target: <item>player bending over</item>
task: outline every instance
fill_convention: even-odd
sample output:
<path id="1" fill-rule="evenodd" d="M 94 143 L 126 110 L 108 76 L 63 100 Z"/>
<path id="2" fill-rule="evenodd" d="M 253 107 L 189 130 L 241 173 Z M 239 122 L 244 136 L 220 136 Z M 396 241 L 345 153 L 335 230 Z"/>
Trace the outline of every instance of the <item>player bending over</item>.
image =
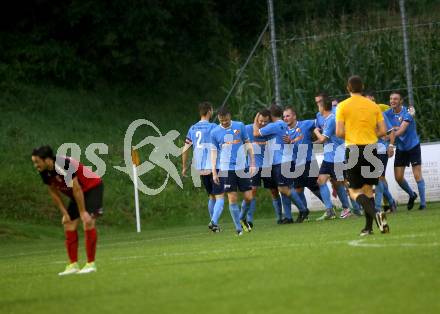
<path id="1" fill-rule="evenodd" d="M 48 191 L 54 202 L 60 210 L 62 215 L 62 222 L 65 233 L 65 244 L 69 260 L 69 263 L 63 272 L 59 273 L 60 276 L 68 275 L 77 273 L 84 274 L 97 271 L 95 259 L 97 240 L 97 234 L 95 226 L 96 218 L 103 214 L 103 183 L 100 177 L 79 162 L 71 158 L 59 156 L 55 157 L 50 146 L 41 146 L 33 150 L 32 155 L 32 162 L 40 174 L 44 184 L 48 185 Z M 83 224 L 87 257 L 87 264 L 80 270 L 78 264 L 78 235 L 77 230 L 81 218 Z M 62 199 L 60 192 L 66 195 L 70 200 L 67 209 Z"/>

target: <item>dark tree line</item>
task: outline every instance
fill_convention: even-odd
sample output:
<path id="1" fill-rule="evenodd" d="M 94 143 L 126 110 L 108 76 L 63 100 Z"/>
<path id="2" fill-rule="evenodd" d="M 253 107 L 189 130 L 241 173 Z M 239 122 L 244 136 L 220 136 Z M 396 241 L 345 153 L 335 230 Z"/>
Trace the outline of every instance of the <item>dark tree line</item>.
<path id="1" fill-rule="evenodd" d="M 166 1 L 152 0 L 17 0 L 2 4 L 0 12 L 0 80 L 48 81 L 63 85 L 81 85 L 90 87 L 100 82 L 115 84 L 156 85 L 171 78 L 194 79 L 194 75 L 206 75 L 222 65 L 232 47 L 245 51 L 251 46 L 267 20 L 266 0 L 170 0 Z M 398 0 L 357 1 L 353 0 L 275 0 L 277 22 L 284 25 L 288 23 L 300 23 L 306 19 L 319 18 L 362 11 L 368 9 L 398 9 Z M 430 0 L 423 0 L 418 2 L 434 2 Z"/>

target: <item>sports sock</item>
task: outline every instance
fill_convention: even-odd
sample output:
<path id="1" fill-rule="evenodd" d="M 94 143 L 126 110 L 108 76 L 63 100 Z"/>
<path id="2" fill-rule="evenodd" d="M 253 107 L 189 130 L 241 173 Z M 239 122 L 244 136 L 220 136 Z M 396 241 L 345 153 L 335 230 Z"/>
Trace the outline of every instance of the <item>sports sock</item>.
<path id="1" fill-rule="evenodd" d="M 249 210 L 249 205 L 251 205 L 245 202 L 247 201 L 243 200 L 241 206 L 240 214 L 239 219 L 241 220 L 245 218 L 246 217 Z"/>
<path id="2" fill-rule="evenodd" d="M 292 219 L 291 208 L 291 199 L 287 196 L 281 193 L 281 199 L 284 211 L 284 214 L 285 218 L 290 219 Z"/>
<path id="3" fill-rule="evenodd" d="M 386 182 L 382 182 L 383 184 L 383 195 L 388 202 L 391 207 L 395 202 L 389 190 L 388 185 Z"/>
<path id="4" fill-rule="evenodd" d="M 426 206 L 425 193 L 425 183 L 424 179 L 421 180 L 417 182 L 417 183 L 420 199 L 420 205 L 425 206 Z"/>
<path id="5" fill-rule="evenodd" d="M 306 210 L 305 206 L 302 201 L 298 193 L 292 188 L 291 190 L 290 197 L 291 201 L 293 201 L 293 202 L 296 206 L 300 212 L 305 212 Z"/>
<path id="6" fill-rule="evenodd" d="M 85 233 L 85 244 L 87 256 L 87 262 L 90 263 L 95 261 L 96 248 L 97 242 L 97 235 L 96 228 L 94 228 L 89 230 L 85 230 L 84 235 Z"/>
<path id="7" fill-rule="evenodd" d="M 349 203 L 348 199 L 347 192 L 344 185 L 340 184 L 338 184 L 336 188 L 338 197 L 342 204 L 342 206 L 344 209 L 348 209 L 349 207 Z"/>
<path id="8" fill-rule="evenodd" d="M 361 208 L 359 204 L 359 203 L 354 200 L 350 198 L 351 203 L 352 207 L 352 209 L 356 211 L 360 211 L 361 209 Z"/>
<path id="9" fill-rule="evenodd" d="M 408 183 L 404 178 L 402 182 L 398 182 L 399 186 L 411 197 L 415 194 L 414 193 L 412 189 L 410 187 Z"/>
<path id="10" fill-rule="evenodd" d="M 307 201 L 305 196 L 304 189 L 303 191 L 298 193 L 299 196 L 303 205 L 304 205 L 304 207 L 307 211 Z"/>
<path id="11" fill-rule="evenodd" d="M 213 213 L 212 220 L 213 224 L 218 225 L 218 222 L 223 210 L 224 206 L 224 198 L 217 198 L 215 203 Z"/>
<path id="12" fill-rule="evenodd" d="M 310 188 L 309 188 L 312 193 L 317 197 L 319 198 L 322 203 L 323 201 L 323 199 L 320 192 L 320 188 L 318 184 L 315 185 Z"/>
<path id="13" fill-rule="evenodd" d="M 323 200 L 324 204 L 327 210 L 328 209 L 333 208 L 333 203 L 332 205 L 331 199 L 330 192 L 327 185 L 325 184 L 319 186 L 320 188 L 320 193 Z"/>
<path id="14" fill-rule="evenodd" d="M 78 234 L 76 230 L 74 231 L 65 231 L 65 243 L 66 249 L 70 262 L 70 263 L 74 263 L 78 261 Z"/>
<path id="15" fill-rule="evenodd" d="M 209 198 L 208 203 L 208 209 L 210 217 L 210 219 L 212 219 L 214 208 L 216 200 L 214 199 Z"/>
<path id="16" fill-rule="evenodd" d="M 375 188 L 375 208 L 376 212 L 380 212 L 382 209 L 382 201 L 384 189 L 384 186 L 383 181 L 379 180 L 379 181 Z"/>
<path id="17" fill-rule="evenodd" d="M 230 204 L 229 203 L 229 208 L 231 216 L 233 220 L 235 227 L 237 231 L 241 231 L 242 229 L 240 222 L 240 210 L 238 204 L 234 203 Z"/>
<path id="18" fill-rule="evenodd" d="M 250 203 L 249 210 L 247 214 L 247 220 L 248 222 L 252 222 L 254 218 L 254 214 L 256 210 L 256 198 L 253 198 Z"/>
<path id="19" fill-rule="evenodd" d="M 282 218 L 282 208 L 281 197 L 278 196 L 277 198 L 273 199 L 272 198 L 272 202 L 275 213 L 277 220 L 281 220 Z"/>
<path id="20" fill-rule="evenodd" d="M 360 194 L 356 199 L 356 200 L 363 208 L 365 212 L 366 221 L 366 225 L 365 228 L 369 230 L 372 230 L 372 226 L 375 215 L 375 208 L 374 198 L 369 198 L 365 195 L 364 194 Z"/>

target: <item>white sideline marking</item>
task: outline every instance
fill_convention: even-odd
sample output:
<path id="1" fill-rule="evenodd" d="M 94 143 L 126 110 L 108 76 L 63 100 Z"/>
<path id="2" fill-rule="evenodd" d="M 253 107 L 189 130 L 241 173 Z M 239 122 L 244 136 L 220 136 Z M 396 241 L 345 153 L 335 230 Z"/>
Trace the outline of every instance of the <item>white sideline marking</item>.
<path id="1" fill-rule="evenodd" d="M 440 246 L 440 242 L 417 243 L 364 243 L 368 240 L 365 238 L 362 239 L 354 240 L 348 242 L 348 246 L 359 247 L 370 247 L 374 248 L 395 247 L 433 247 Z M 432 233 L 430 234 L 413 234 L 397 236 L 393 236 L 382 238 L 380 239 L 399 239 L 414 238 L 426 236 L 435 236 L 437 233 Z M 374 240 L 378 240 L 376 237 Z"/>
<path id="2" fill-rule="evenodd" d="M 428 243 L 389 243 L 385 244 L 373 243 L 365 243 L 363 242 L 367 239 L 362 239 L 358 240 L 348 241 L 348 245 L 355 247 L 373 247 L 377 248 L 394 247 L 433 247 L 440 246 L 440 243 L 436 242 Z"/>
<path id="3" fill-rule="evenodd" d="M 418 246 L 435 247 L 440 245 L 438 242 L 426 243 L 392 243 L 388 244 L 374 243 L 363 243 L 368 239 L 359 239 L 358 240 L 344 241 L 341 240 L 322 242 L 295 243 L 265 246 L 250 248 L 221 249 L 205 251 L 170 252 L 172 253 L 164 252 L 159 254 L 149 255 L 127 256 L 114 257 L 110 259 L 115 261 L 120 260 L 138 259 L 152 257 L 183 256 L 198 256 L 202 255 L 226 253 L 231 252 L 244 251 L 253 252 L 261 250 L 266 250 L 299 247 L 311 247 L 319 245 L 328 245 L 347 244 L 354 247 L 385 247 L 389 246 L 414 247 Z M 198 233 L 184 236 L 180 235 L 147 239 L 142 239 L 135 241 L 124 241 L 115 243 L 101 244 L 97 248 L 121 246 L 146 242 L 152 242 L 176 239 L 187 239 L 197 237 L 201 235 L 205 235 L 208 233 Z M 25 253 L 25 252 L 9 255 L 0 256 L 0 259 L 29 256 L 52 252 L 59 252 L 60 249 L 52 249 L 50 250 L 42 250 Z M 428 236 L 436 236 L 436 233 L 422 233 L 420 234 L 413 234 L 393 236 L 385 236 L 380 238 L 381 239 L 389 239 L 412 238 Z M 65 261 L 55 261 L 51 264 L 58 264 L 65 263 Z M 374 240 L 378 240 L 379 238 L 374 238 Z"/>

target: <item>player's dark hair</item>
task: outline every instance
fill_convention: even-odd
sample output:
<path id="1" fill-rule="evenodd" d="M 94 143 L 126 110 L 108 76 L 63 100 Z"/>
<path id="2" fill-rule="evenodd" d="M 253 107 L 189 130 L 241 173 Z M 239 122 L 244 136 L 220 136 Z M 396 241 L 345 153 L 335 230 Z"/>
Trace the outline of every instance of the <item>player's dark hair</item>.
<path id="1" fill-rule="evenodd" d="M 319 91 L 315 93 L 315 97 L 321 97 L 325 100 L 324 101 L 329 98 L 328 94 L 326 92 L 322 91 Z"/>
<path id="2" fill-rule="evenodd" d="M 199 111 L 199 114 L 202 116 L 206 116 L 210 110 L 211 111 L 213 109 L 213 105 L 209 102 L 208 101 L 204 101 L 200 103 L 198 107 Z"/>
<path id="3" fill-rule="evenodd" d="M 261 109 L 258 113 L 262 116 L 265 117 L 269 117 L 271 116 L 271 112 L 266 108 L 263 108 L 265 109 Z"/>
<path id="4" fill-rule="evenodd" d="M 322 98 L 322 102 L 324 110 L 327 111 L 331 111 L 332 109 L 332 102 L 330 98 L 326 92 L 320 91 L 322 92 L 317 92 L 315 95 L 315 97 L 320 97 Z"/>
<path id="5" fill-rule="evenodd" d="M 33 149 L 32 154 L 32 156 L 36 156 L 44 160 L 45 159 L 49 158 L 53 160 L 55 160 L 55 156 L 52 149 L 49 145 L 44 145 Z"/>
<path id="6" fill-rule="evenodd" d="M 293 113 L 297 114 L 296 113 L 296 112 L 294 108 L 292 107 L 294 106 L 286 106 L 284 109 L 284 111 L 289 110 Z"/>
<path id="7" fill-rule="evenodd" d="M 279 106 L 275 104 L 272 104 L 269 110 L 270 110 L 271 116 L 278 118 L 281 118 L 283 115 L 283 109 Z"/>
<path id="8" fill-rule="evenodd" d="M 330 99 L 326 99 L 328 100 L 324 101 L 323 106 L 324 110 L 327 111 L 332 111 L 332 109 L 333 107 L 331 102 Z"/>
<path id="9" fill-rule="evenodd" d="M 231 114 L 230 110 L 225 106 L 223 106 L 218 109 L 217 114 L 218 116 L 223 117 Z"/>
<path id="10" fill-rule="evenodd" d="M 362 93 L 363 91 L 363 84 L 362 79 L 357 75 L 356 75 L 349 77 L 347 85 L 349 92 L 356 93 Z"/>
<path id="11" fill-rule="evenodd" d="M 395 94 L 399 95 L 401 99 L 403 99 L 403 95 L 401 91 L 395 90 L 391 92 L 390 95 Z"/>

